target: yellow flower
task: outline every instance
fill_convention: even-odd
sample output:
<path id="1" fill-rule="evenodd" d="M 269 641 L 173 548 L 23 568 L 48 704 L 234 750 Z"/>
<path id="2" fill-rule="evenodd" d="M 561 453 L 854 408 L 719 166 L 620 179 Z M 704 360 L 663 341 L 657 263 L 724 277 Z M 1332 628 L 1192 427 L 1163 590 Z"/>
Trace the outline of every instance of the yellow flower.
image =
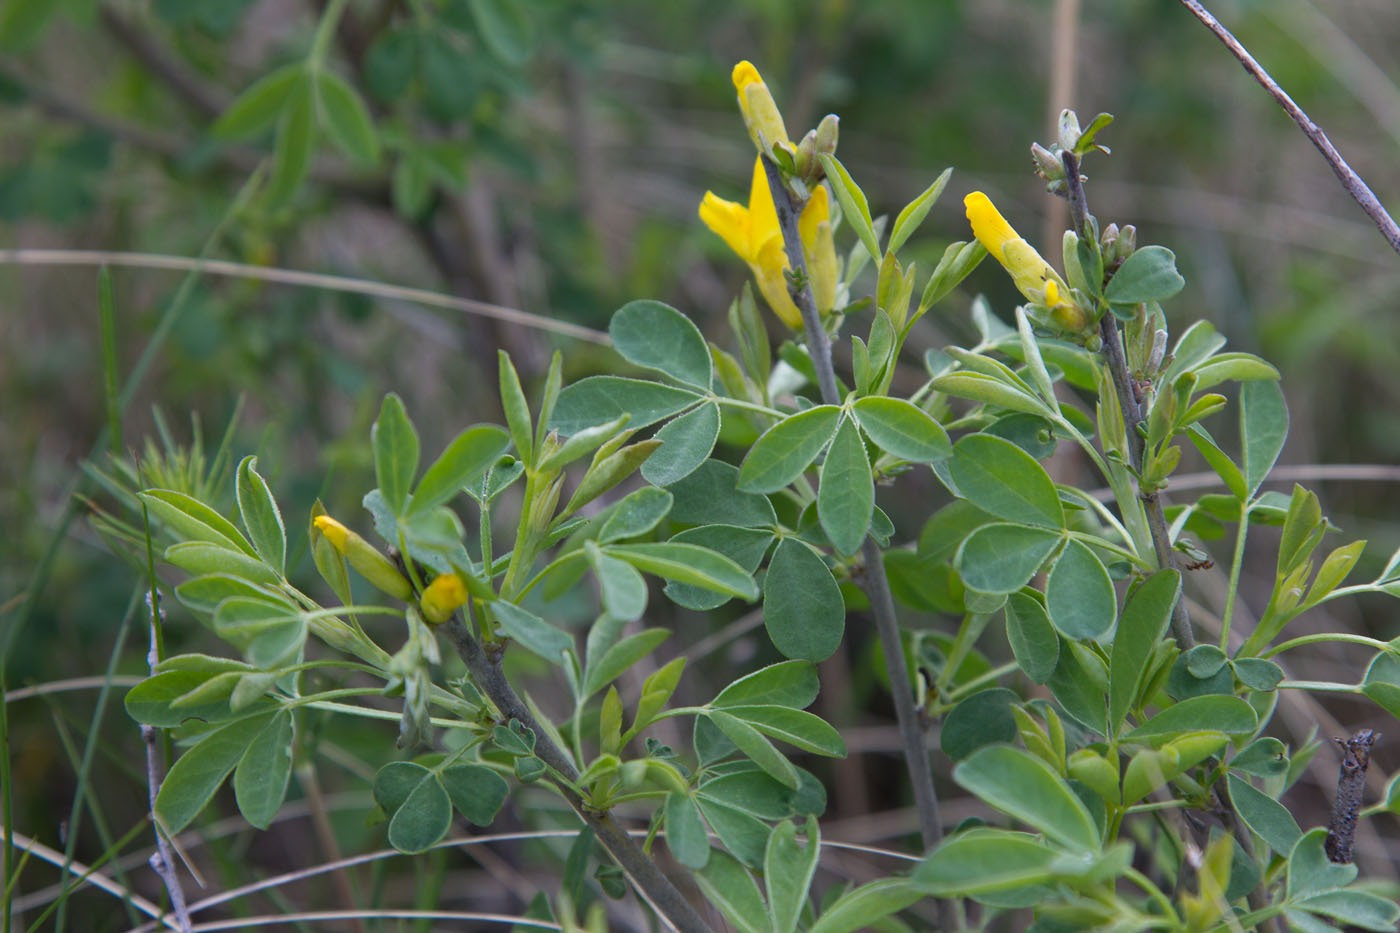
<path id="1" fill-rule="evenodd" d="M 383 592 L 398 599 L 407 600 L 412 596 L 412 588 L 409 582 L 399 571 L 395 564 L 363 538 L 330 516 L 322 514 L 313 519 L 314 527 L 365 579 Z"/>
<path id="2" fill-rule="evenodd" d="M 966 212 L 975 235 L 992 256 L 1010 273 L 1017 288 L 1029 300 L 1050 308 L 1073 305 L 1066 296 L 1069 290 L 1057 272 L 1010 226 L 983 192 L 977 191 L 965 197 Z"/>
<path id="3" fill-rule="evenodd" d="M 755 67 L 749 61 L 741 61 L 732 70 L 732 80 L 737 92 L 738 102 L 747 128 L 751 137 L 761 154 L 771 154 L 773 145 L 782 145 L 790 151 L 794 148 L 788 137 L 782 116 L 768 88 Z"/>
<path id="4" fill-rule="evenodd" d="M 424 619 L 431 624 L 440 624 L 446 621 L 455 610 L 466 603 L 468 596 L 465 584 L 456 573 L 438 575 L 423 591 L 420 602 Z"/>
<path id="5" fill-rule="evenodd" d="M 749 265 L 762 294 L 782 321 L 794 330 L 802 328 L 800 312 L 790 297 L 784 271 L 789 266 L 761 155 L 756 159 L 748 207 L 718 197 L 712 192 L 706 192 L 699 209 L 700 219 Z M 830 221 L 829 198 L 825 187 L 817 186 L 799 216 L 799 234 L 803 244 L 815 301 L 819 312 L 831 311 L 836 292 L 837 266 Z"/>

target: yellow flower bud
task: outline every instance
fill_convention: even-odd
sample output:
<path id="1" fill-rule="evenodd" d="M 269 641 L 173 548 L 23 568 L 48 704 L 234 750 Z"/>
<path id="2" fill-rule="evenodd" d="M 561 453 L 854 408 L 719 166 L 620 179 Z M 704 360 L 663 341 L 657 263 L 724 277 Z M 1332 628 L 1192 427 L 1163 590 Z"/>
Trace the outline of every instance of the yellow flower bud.
<path id="1" fill-rule="evenodd" d="M 314 519 L 313 525 L 345 558 L 347 562 L 369 582 L 387 595 L 402 600 L 409 600 L 412 595 L 412 586 L 391 560 L 363 538 L 330 516 L 321 514 Z"/>
<path id="2" fill-rule="evenodd" d="M 747 128 L 751 137 L 761 154 L 771 154 L 774 146 L 781 144 L 789 149 L 793 148 L 786 131 L 782 116 L 765 83 L 755 67 L 749 61 L 742 61 L 733 68 L 732 79 L 737 92 L 738 102 Z"/>
<path id="3" fill-rule="evenodd" d="M 1054 283 L 1058 293 L 1068 293 L 1068 288 L 1055 270 L 1039 254 L 1033 247 L 1017 234 L 983 192 L 968 194 L 965 199 L 966 212 L 975 235 L 992 256 L 1010 273 L 1017 288 L 1029 301 L 1040 302 L 1045 299 L 1048 285 Z"/>
<path id="4" fill-rule="evenodd" d="M 467 588 L 461 578 L 455 573 L 438 575 L 423 591 L 420 601 L 423 616 L 426 621 L 432 624 L 440 624 L 448 620 L 454 611 L 466 603 L 468 598 Z"/>

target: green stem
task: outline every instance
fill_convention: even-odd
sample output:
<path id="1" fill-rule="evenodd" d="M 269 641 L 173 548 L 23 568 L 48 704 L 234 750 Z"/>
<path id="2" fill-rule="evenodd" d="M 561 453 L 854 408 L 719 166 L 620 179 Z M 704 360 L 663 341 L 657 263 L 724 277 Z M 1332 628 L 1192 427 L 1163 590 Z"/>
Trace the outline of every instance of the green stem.
<path id="1" fill-rule="evenodd" d="M 1380 650 L 1387 650 L 1391 647 L 1390 643 L 1365 636 L 1342 633 L 1319 633 L 1295 638 L 1275 646 L 1259 656 L 1264 660 L 1291 649 L 1317 643 L 1336 642 L 1358 644 L 1367 646 Z"/>
<path id="2" fill-rule="evenodd" d="M 905 661 L 905 654 L 890 586 L 884 570 L 882 549 L 873 538 L 866 536 L 861 551 L 865 569 L 865 589 L 881 646 L 918 816 L 923 846 L 930 849 L 942 839 L 943 833 L 923 723 L 915 702 Z M 786 253 L 795 280 L 803 286 L 789 290 L 801 314 L 807 346 L 817 377 L 822 401 L 829 404 L 842 404 L 832 363 L 830 339 L 823 326 L 812 293 L 798 222 L 803 204 L 793 198 L 778 166 L 768 156 L 759 159 L 765 170 Z M 948 900 L 939 900 L 939 927 L 949 929 L 953 920 Z"/>
<path id="3" fill-rule="evenodd" d="M 786 417 L 784 412 L 762 405 L 730 397 L 721 396 L 712 394 L 709 399 L 723 406 L 754 412 L 778 419 Z"/>
<path id="4" fill-rule="evenodd" d="M 1360 693 L 1362 689 L 1362 684 L 1345 684 L 1334 682 L 1290 680 L 1284 680 L 1278 684 L 1276 689 L 1297 689 L 1318 692 L 1351 693 Z"/>
<path id="5" fill-rule="evenodd" d="M 329 51 L 331 41 L 347 4 L 347 0 L 330 0 L 326 7 L 318 24 L 307 62 L 308 68 L 314 70 L 322 67 Z"/>
<path id="6" fill-rule="evenodd" d="M 1221 622 L 1221 631 L 1219 645 L 1222 651 L 1229 652 L 1229 637 L 1243 561 L 1245 543 L 1248 531 L 1250 511 L 1248 507 L 1243 507 L 1238 528 Z"/>

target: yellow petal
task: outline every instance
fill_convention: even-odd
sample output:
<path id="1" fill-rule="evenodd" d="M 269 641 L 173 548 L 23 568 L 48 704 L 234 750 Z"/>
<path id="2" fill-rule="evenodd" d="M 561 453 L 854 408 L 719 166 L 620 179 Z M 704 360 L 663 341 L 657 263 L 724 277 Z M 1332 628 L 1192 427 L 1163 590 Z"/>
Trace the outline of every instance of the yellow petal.
<path id="1" fill-rule="evenodd" d="M 754 83 L 763 83 L 763 80 L 756 67 L 746 60 L 742 60 L 734 66 L 731 77 L 736 90 L 741 96 L 748 85 Z"/>
<path id="2" fill-rule="evenodd" d="M 750 222 L 749 211 L 743 205 L 720 198 L 712 192 L 707 191 L 699 208 L 699 216 L 709 229 L 721 237 L 731 249 L 747 262 L 752 262 L 754 258 L 750 245 Z"/>
<path id="3" fill-rule="evenodd" d="M 1008 242 L 1019 238 L 1017 233 L 998 211 L 987 196 L 978 190 L 966 196 L 964 201 L 967 215 L 975 235 L 993 257 L 1001 257 L 1003 246 Z"/>
<path id="4" fill-rule="evenodd" d="M 423 591 L 420 602 L 424 617 L 429 623 L 438 624 L 446 621 L 456 609 L 465 604 L 467 600 L 467 591 L 463 582 L 456 573 L 438 575 Z"/>
<path id="5" fill-rule="evenodd" d="M 315 518 L 313 524 L 337 551 L 344 553 L 346 547 L 349 530 L 344 525 L 328 515 L 320 515 Z"/>
<path id="6" fill-rule="evenodd" d="M 760 291 L 779 318 L 791 329 L 800 330 L 803 326 L 800 312 L 790 297 L 786 278 L 783 273 L 783 266 L 775 265 L 770 262 L 766 265 L 752 264 L 751 268 Z M 766 252 L 771 260 L 772 246 Z M 777 246 L 777 252 L 782 256 L 781 247 Z"/>
<path id="7" fill-rule="evenodd" d="M 752 178 L 748 212 L 750 255 L 748 261 L 755 262 L 762 247 L 774 236 L 781 237 L 777 214 L 773 201 L 764 166 L 762 161 L 763 157 L 759 156 L 755 160 Z"/>
<path id="8" fill-rule="evenodd" d="M 804 246 L 810 254 L 814 244 L 818 227 L 822 222 L 829 221 L 830 216 L 827 190 L 824 185 L 818 185 L 813 191 L 806 204 L 799 219 L 799 233 Z"/>
<path id="9" fill-rule="evenodd" d="M 806 247 L 807 251 L 808 269 L 814 298 L 818 312 L 825 313 L 831 311 L 834 307 L 839 276 L 839 269 L 830 221 L 824 221 L 818 225 L 814 235 L 814 242 Z"/>

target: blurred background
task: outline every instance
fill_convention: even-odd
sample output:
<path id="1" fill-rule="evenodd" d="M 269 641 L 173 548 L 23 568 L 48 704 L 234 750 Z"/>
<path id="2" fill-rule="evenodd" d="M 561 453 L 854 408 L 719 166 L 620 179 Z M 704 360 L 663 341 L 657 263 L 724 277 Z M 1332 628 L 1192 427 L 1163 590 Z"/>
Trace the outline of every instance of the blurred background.
<path id="1" fill-rule="evenodd" d="M 747 270 L 695 216 L 704 190 L 744 201 L 754 154 L 735 107 L 729 69 L 746 57 L 765 75 L 796 137 L 828 111 L 842 116 L 840 156 L 880 212 L 892 215 L 950 164 L 954 178 L 907 253 L 929 270 L 949 241 L 969 238 L 961 196 L 985 189 L 1014 225 L 1058 264 L 1062 207 L 1030 172 L 1029 143 L 1050 140 L 1060 107 L 1118 117 L 1101 139 L 1113 153 L 1087 161 L 1089 206 L 1102 222 L 1135 223 L 1139 241 L 1173 248 L 1189 285 L 1166 309 L 1174 334 L 1198 317 L 1281 368 L 1293 422 L 1283 459 L 1347 537 L 1371 541 L 1354 577 L 1372 577 L 1400 543 L 1400 313 L 1400 262 L 1293 123 L 1181 5 L 1143 0 L 703 1 L 351 0 L 326 61 L 369 102 L 383 147 L 376 164 L 348 159 L 322 133 L 301 186 L 280 204 L 239 194 L 274 144 L 271 131 L 230 143 L 210 133 L 216 118 L 255 80 L 306 55 L 325 3 L 315 0 L 7 0 L 0 10 L 0 614 L 7 686 L 41 689 L 8 707 L 17 829 L 61 850 L 88 731 L 106 730 L 89 772 L 103 780 L 75 853 L 91 860 L 145 812 L 138 735 L 114 696 L 96 719 L 96 690 L 42 687 L 102 673 L 143 674 L 145 633 L 122 620 L 138 576 L 106 547 L 90 515 L 113 505 L 82 465 L 107 469 L 97 265 L 110 263 L 118 373 L 141 371 L 123 418 L 122 449 L 202 440 L 210 459 L 231 422 L 230 453 L 258 453 L 296 541 L 316 495 L 336 514 L 353 515 L 373 476 L 365 438 L 383 392 L 400 392 L 431 453 L 468 423 L 497 419 L 495 351 L 504 347 L 534 388 L 556 347 L 572 379 L 616 364 L 598 340 L 476 313 L 488 304 L 600 331 L 625 300 L 655 296 L 685 311 L 722 347 L 732 345 L 724 315 Z M 1316 120 L 1385 204 L 1400 206 L 1400 7 L 1391 0 L 1218 0 L 1211 8 Z M 828 812 L 829 837 L 898 846 L 915 821 L 899 801 L 902 770 L 865 630 L 825 670 L 824 715 L 848 726 L 852 753 Z M 345 794 L 333 828 L 312 839 L 297 820 L 284 832 L 208 831 L 215 887 L 381 843 L 383 827 L 366 826 L 365 769 L 392 735 L 384 733 L 335 736 L 345 760 L 292 797 Z M 976 342 L 966 309 L 980 291 L 1005 320 L 1017 300 L 1009 281 L 988 263 L 921 323 L 896 386 L 917 387 L 925 347 Z M 412 903 L 415 874 L 450 869 L 515 911 L 546 881 L 509 853 L 375 869 L 376 883 L 404 886 L 384 902 Z M 1292 744 L 1369 727 L 1398 732 L 1369 702 L 1285 707 L 1278 720 Z M 265 282 L 258 269 L 317 272 L 450 294 L 481 304 L 447 309 L 374 292 Z M 1354 601 L 1300 619 L 1290 633 L 1340 628 L 1390 639 L 1398 631 L 1386 602 Z M 922 475 L 880 493 L 906 542 L 946 493 Z M 1287 801 L 1304 825 L 1326 821 L 1337 758 L 1328 745 Z M 1300 678 L 1356 683 L 1368 657 L 1340 650 L 1312 655 Z M 771 650 L 761 634 L 729 634 L 697 666 L 747 664 Z M 1274 552 L 1263 529 L 1241 590 L 1255 611 L 1267 600 Z M 685 652 L 728 621 L 676 612 L 672 653 Z M 1399 852 L 1375 833 L 1359 842 L 1363 869 L 1394 878 Z M 158 258 L 203 256 L 255 267 L 193 277 Z M 175 650 L 209 648 L 211 637 L 176 608 L 170 621 Z M 1192 577 L 1207 620 L 1225 589 L 1220 570 Z M 1400 760 L 1390 739 L 1376 748 L 1373 794 Z M 1056 464 L 1063 481 L 1095 482 L 1070 461 Z M 109 911 L 116 902 L 96 893 L 73 903 Z M 954 823 L 973 810 L 952 799 L 944 818 Z M 336 900 L 311 886 L 292 901 Z M 1203 543 L 1227 564 L 1230 540 Z M 1232 415 L 1211 428 L 1230 438 Z"/>

